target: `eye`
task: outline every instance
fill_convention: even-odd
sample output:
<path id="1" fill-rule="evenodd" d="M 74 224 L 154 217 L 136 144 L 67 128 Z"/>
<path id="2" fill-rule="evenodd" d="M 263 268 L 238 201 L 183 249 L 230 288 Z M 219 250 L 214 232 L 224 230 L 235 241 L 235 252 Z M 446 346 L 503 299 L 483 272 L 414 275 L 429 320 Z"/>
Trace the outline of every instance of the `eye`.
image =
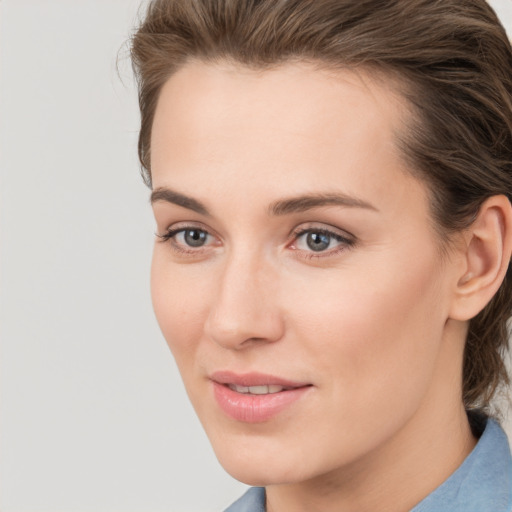
<path id="1" fill-rule="evenodd" d="M 331 236 L 328 234 L 320 232 L 310 232 L 305 234 L 305 242 L 308 248 L 316 252 L 324 251 L 324 250 L 328 249 L 331 244 Z"/>
<path id="2" fill-rule="evenodd" d="M 179 227 L 174 229 L 170 228 L 167 232 L 162 235 L 157 235 L 161 240 L 163 242 L 170 242 L 172 249 L 177 252 L 189 253 L 193 253 L 206 246 L 214 244 L 215 240 L 215 237 L 205 230 L 194 226 L 187 226 L 183 227 Z"/>
<path id="3" fill-rule="evenodd" d="M 200 247 L 206 244 L 209 236 L 207 232 L 199 229 L 194 228 L 192 229 L 187 229 L 177 232 L 174 236 L 177 242 L 182 243 L 191 247 Z"/>
<path id="4" fill-rule="evenodd" d="M 310 253 L 310 256 L 316 255 L 320 256 L 322 252 L 327 255 L 334 254 L 342 250 L 352 247 L 356 241 L 348 237 L 327 229 L 317 228 L 312 228 L 308 229 L 301 229 L 294 233 L 295 239 L 289 248 Z"/>

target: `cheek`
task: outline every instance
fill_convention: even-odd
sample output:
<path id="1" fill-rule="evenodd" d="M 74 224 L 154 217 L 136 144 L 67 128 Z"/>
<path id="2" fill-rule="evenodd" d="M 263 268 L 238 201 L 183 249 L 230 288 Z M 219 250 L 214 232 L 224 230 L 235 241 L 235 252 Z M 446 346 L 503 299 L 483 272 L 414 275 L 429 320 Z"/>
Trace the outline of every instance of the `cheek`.
<path id="1" fill-rule="evenodd" d="M 151 295 L 156 318 L 164 336 L 180 369 L 186 364 L 191 364 L 195 355 L 198 341 L 201 337 L 206 311 L 204 306 L 206 294 L 202 281 L 189 275 L 191 269 L 181 269 L 177 270 L 175 265 L 170 264 L 162 250 L 155 249 L 151 269 Z"/>
<path id="2" fill-rule="evenodd" d="M 304 423 L 304 433 L 300 442 L 307 446 L 311 444 L 311 431 L 318 431 L 320 425 L 324 437 L 330 442 L 315 446 L 319 467 L 325 464 L 335 466 L 341 458 L 348 461 L 377 446 L 390 437 L 415 414 L 429 393 L 441 344 L 444 321 L 444 307 L 440 297 L 440 283 L 432 279 L 438 266 L 436 257 L 426 261 L 410 263 L 405 266 L 391 260 L 382 262 L 381 271 L 359 272 L 354 268 L 322 282 L 297 284 L 291 290 L 295 299 L 289 308 L 294 310 L 293 321 L 289 322 L 295 351 L 301 360 L 307 361 L 317 380 L 319 400 L 315 409 Z"/>
<path id="3" fill-rule="evenodd" d="M 332 392 L 341 397 L 352 397 L 360 403 L 372 404 L 375 400 L 376 390 L 396 390 L 401 396 L 416 385 L 418 390 L 427 385 L 428 379 L 433 370 L 441 339 L 445 320 L 440 283 L 433 278 L 438 270 L 438 258 L 433 254 L 426 253 L 430 257 L 411 259 L 405 264 L 396 257 L 382 259 L 380 265 L 355 267 L 340 270 L 339 275 L 319 282 L 313 287 L 304 282 L 304 289 L 294 289 L 292 297 L 300 297 L 289 307 L 294 309 L 294 336 L 302 342 L 307 359 L 314 360 L 325 370 L 323 374 L 329 377 L 336 387 Z"/>

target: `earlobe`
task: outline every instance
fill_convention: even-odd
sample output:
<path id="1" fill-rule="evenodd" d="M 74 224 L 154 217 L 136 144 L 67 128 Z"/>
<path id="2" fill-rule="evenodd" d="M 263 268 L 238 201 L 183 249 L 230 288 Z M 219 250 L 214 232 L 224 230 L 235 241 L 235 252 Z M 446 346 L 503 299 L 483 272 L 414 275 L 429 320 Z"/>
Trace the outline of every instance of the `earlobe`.
<path id="1" fill-rule="evenodd" d="M 450 317 L 457 320 L 466 321 L 474 317 L 487 305 L 499 288 L 505 276 L 510 260 L 512 252 L 512 207 L 510 201 L 503 195 L 491 197 L 483 203 L 475 220 L 464 234 L 465 244 L 462 256 L 464 260 L 464 271 L 457 281 L 454 299 L 452 305 Z"/>

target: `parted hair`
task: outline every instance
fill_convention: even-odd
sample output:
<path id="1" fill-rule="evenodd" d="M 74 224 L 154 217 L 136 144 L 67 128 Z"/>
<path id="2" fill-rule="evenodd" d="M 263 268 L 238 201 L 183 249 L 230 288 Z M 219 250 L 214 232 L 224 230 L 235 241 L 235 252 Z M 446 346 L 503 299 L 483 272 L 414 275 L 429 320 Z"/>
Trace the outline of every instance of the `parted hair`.
<path id="1" fill-rule="evenodd" d="M 400 93 L 409 107 L 410 117 L 397 141 L 412 173 L 426 183 L 430 191 L 432 215 L 441 240 L 450 240 L 450 235 L 470 226 L 485 199 L 502 193 L 512 200 L 512 50 L 504 30 L 490 6 L 483 0 L 154 0 L 149 3 L 141 22 L 131 40 L 131 57 L 138 85 L 141 122 L 138 150 L 145 182 L 151 187 L 151 129 L 159 95 L 164 83 L 189 60 L 198 59 L 206 62 L 229 61 L 262 70 L 293 60 L 309 61 L 328 68 L 352 68 L 373 71 L 400 84 Z M 508 348 L 508 321 L 512 313 L 512 272 L 509 268 L 502 286 L 484 310 L 470 321 L 463 366 L 463 398 L 466 408 L 487 411 L 497 390 L 510 383 L 504 359 Z"/>

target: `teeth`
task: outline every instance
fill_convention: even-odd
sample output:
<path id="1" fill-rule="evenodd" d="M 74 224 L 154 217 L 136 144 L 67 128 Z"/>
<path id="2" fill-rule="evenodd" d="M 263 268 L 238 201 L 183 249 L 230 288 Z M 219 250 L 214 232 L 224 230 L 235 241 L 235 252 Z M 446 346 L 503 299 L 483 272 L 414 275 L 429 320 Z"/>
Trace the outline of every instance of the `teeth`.
<path id="1" fill-rule="evenodd" d="M 229 384 L 228 387 L 234 391 L 245 394 L 251 394 L 258 395 L 271 394 L 279 392 L 285 389 L 283 386 L 277 385 L 272 385 L 250 386 L 248 387 L 244 386 L 240 386 L 233 384 Z"/>
<path id="2" fill-rule="evenodd" d="M 243 394 L 249 393 L 249 387 L 239 386 L 238 386 L 234 384 L 229 384 L 229 388 L 234 391 L 241 393 L 245 393 Z"/>
<path id="3" fill-rule="evenodd" d="M 262 386 L 253 386 L 249 387 L 249 392 L 250 394 L 261 395 L 268 394 L 272 392 L 275 393 L 279 391 L 280 391 L 279 386 L 277 386 L 277 391 L 272 391 L 270 390 L 270 386 L 264 385 Z M 272 388 L 276 388 L 276 386 L 272 386 Z"/>
<path id="4" fill-rule="evenodd" d="M 282 386 L 276 385 L 269 385 L 268 388 L 268 392 L 271 393 L 276 393 L 286 389 Z"/>

